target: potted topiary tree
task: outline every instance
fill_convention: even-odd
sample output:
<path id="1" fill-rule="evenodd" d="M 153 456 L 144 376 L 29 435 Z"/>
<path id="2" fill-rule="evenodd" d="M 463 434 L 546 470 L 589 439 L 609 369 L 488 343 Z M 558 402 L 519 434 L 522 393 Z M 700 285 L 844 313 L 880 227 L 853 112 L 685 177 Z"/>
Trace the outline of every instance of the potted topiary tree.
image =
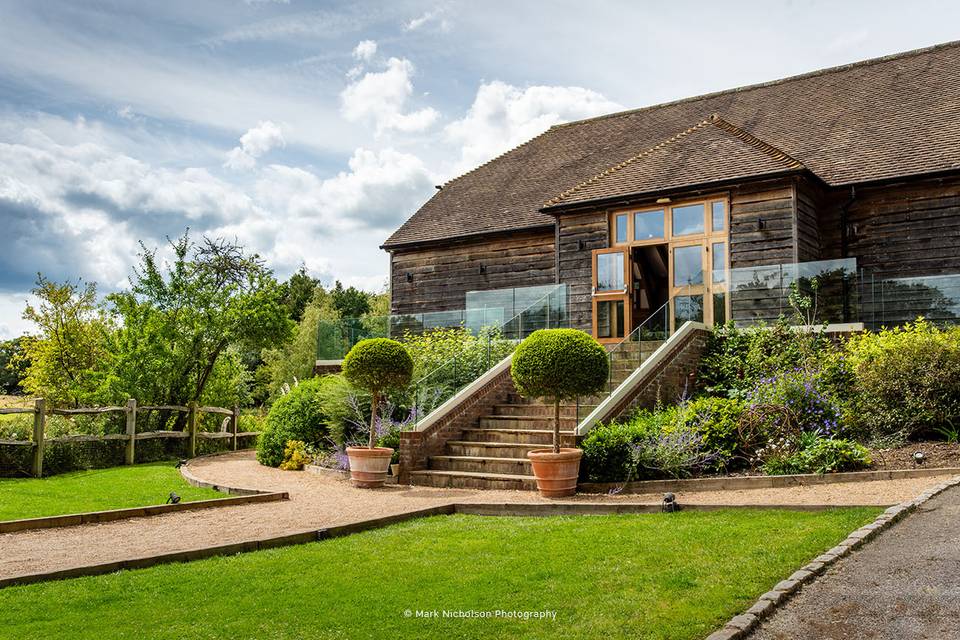
<path id="1" fill-rule="evenodd" d="M 391 389 L 407 387 L 411 379 L 414 365 L 412 358 L 404 345 L 396 341 L 383 338 L 361 340 L 351 349 L 342 362 L 343 374 L 350 383 L 372 394 L 370 433 L 367 447 L 347 447 L 352 481 L 356 486 L 368 488 L 383 486 L 394 450 L 388 447 L 376 447 L 377 434 L 376 429 L 378 410 L 382 394 Z"/>
<path id="2" fill-rule="evenodd" d="M 546 497 L 562 497 L 575 494 L 582 450 L 576 448 L 562 448 L 560 432 L 560 402 L 599 392 L 606 384 L 609 371 L 607 352 L 597 341 L 583 331 L 571 329 L 548 329 L 535 331 L 519 345 L 513 355 L 511 373 L 517 391 L 524 396 L 552 400 L 554 407 L 553 448 L 528 451 L 540 494 Z"/>

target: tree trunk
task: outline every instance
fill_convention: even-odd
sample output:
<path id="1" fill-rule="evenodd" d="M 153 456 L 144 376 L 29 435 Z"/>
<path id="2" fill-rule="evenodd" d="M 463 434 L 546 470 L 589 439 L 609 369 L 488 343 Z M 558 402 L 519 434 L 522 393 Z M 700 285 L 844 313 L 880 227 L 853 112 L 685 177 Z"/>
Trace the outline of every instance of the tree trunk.
<path id="1" fill-rule="evenodd" d="M 560 402 L 559 398 L 555 398 L 554 405 L 554 423 L 553 446 L 554 453 L 560 453 L 561 436 L 560 433 Z"/>
<path id="2" fill-rule="evenodd" d="M 368 448 L 371 449 L 375 448 L 376 444 L 376 422 L 378 410 L 379 398 L 379 393 L 375 392 L 372 395 L 370 431 L 368 444 Z"/>

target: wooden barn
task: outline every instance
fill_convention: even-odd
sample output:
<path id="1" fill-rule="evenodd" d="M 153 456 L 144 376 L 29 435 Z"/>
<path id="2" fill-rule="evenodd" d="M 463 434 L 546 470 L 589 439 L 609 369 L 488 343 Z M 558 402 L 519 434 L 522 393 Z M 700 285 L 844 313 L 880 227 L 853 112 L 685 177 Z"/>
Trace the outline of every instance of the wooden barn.
<path id="1" fill-rule="evenodd" d="M 959 293 L 946 284 L 960 269 L 960 41 L 755 85 L 560 125 L 445 184 L 382 245 L 391 257 L 392 313 L 401 314 L 464 309 L 468 292 L 552 284 L 565 284 L 569 322 L 604 341 L 618 341 L 661 309 L 672 325 L 689 318 L 711 323 L 774 315 L 757 311 L 766 304 L 749 295 L 737 296 L 740 281 L 762 282 L 789 269 L 791 265 L 817 264 L 853 276 L 836 287 L 849 288 L 831 321 L 862 321 L 882 307 L 893 309 L 895 292 L 924 290 L 924 302 L 903 309 L 904 319 L 917 312 L 957 314 Z M 888 283 L 881 298 L 877 283 Z"/>

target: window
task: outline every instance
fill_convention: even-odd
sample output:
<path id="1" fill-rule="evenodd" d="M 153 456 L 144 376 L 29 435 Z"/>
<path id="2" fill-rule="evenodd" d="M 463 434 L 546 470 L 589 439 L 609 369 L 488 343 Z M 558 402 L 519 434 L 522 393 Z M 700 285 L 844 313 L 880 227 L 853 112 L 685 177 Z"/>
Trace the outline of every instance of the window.
<path id="1" fill-rule="evenodd" d="M 694 295 L 692 296 L 678 296 L 674 298 L 674 325 L 677 330 L 684 322 L 688 321 L 702 322 L 703 318 L 703 295 Z"/>
<path id="2" fill-rule="evenodd" d="M 596 307 L 597 337 L 601 339 L 610 338 L 622 338 L 624 335 L 624 303 L 621 299 L 612 301 L 598 301 Z"/>
<path id="3" fill-rule="evenodd" d="M 690 246 L 678 247 L 674 249 L 674 286 L 679 287 L 691 285 L 699 285 L 703 284 L 703 271 L 702 248 L 698 245 Z"/>
<path id="4" fill-rule="evenodd" d="M 712 283 L 723 283 L 726 279 L 726 243 L 719 242 L 711 244 L 712 258 Z"/>
<path id="5" fill-rule="evenodd" d="M 719 231 L 723 231 L 725 227 L 725 206 L 724 202 L 712 202 L 712 230 L 716 232 Z"/>
<path id="6" fill-rule="evenodd" d="M 639 212 L 634 214 L 634 240 L 639 241 L 663 238 L 665 226 L 664 219 L 664 210 L 655 210 L 657 211 Z"/>
<path id="7" fill-rule="evenodd" d="M 724 324 L 726 323 L 726 294 L 723 292 L 713 293 L 713 320 L 714 326 Z"/>
<path id="8" fill-rule="evenodd" d="M 625 289 L 624 270 L 624 255 L 621 251 L 614 253 L 600 253 L 596 255 L 597 291 L 617 291 Z"/>
<path id="9" fill-rule="evenodd" d="M 628 218 L 626 214 L 616 215 L 615 224 L 615 233 L 616 243 L 622 243 L 627 242 L 627 228 Z"/>
<path id="10" fill-rule="evenodd" d="M 673 236 L 700 234 L 704 233 L 705 215 L 705 205 L 702 203 L 676 207 L 672 208 L 672 232 Z"/>

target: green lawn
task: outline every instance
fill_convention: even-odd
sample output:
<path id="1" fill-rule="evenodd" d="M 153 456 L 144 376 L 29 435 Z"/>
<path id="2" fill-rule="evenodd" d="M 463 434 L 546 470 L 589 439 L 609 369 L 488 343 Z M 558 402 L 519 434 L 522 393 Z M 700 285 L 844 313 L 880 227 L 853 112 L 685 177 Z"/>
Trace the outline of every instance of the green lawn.
<path id="1" fill-rule="evenodd" d="M 356 535 L 306 545 L 129 572 L 0 590 L 5 636 L 13 638 L 317 638 L 321 639 L 470 638 L 701 638 L 752 603 L 757 596 L 879 513 L 869 508 L 821 512 L 735 511 L 642 515 L 517 518 L 456 515 L 422 519 Z M 489 618 L 443 618 L 444 611 L 498 611 L 556 611 L 555 620 Z M 417 617 L 417 611 L 437 611 L 439 618 Z"/>
<path id="2" fill-rule="evenodd" d="M 0 479 L 0 521 L 161 504 L 166 501 L 170 492 L 175 491 L 184 501 L 223 498 L 224 494 L 212 490 L 195 488 L 186 483 L 172 461 L 67 473 L 40 479 Z"/>

